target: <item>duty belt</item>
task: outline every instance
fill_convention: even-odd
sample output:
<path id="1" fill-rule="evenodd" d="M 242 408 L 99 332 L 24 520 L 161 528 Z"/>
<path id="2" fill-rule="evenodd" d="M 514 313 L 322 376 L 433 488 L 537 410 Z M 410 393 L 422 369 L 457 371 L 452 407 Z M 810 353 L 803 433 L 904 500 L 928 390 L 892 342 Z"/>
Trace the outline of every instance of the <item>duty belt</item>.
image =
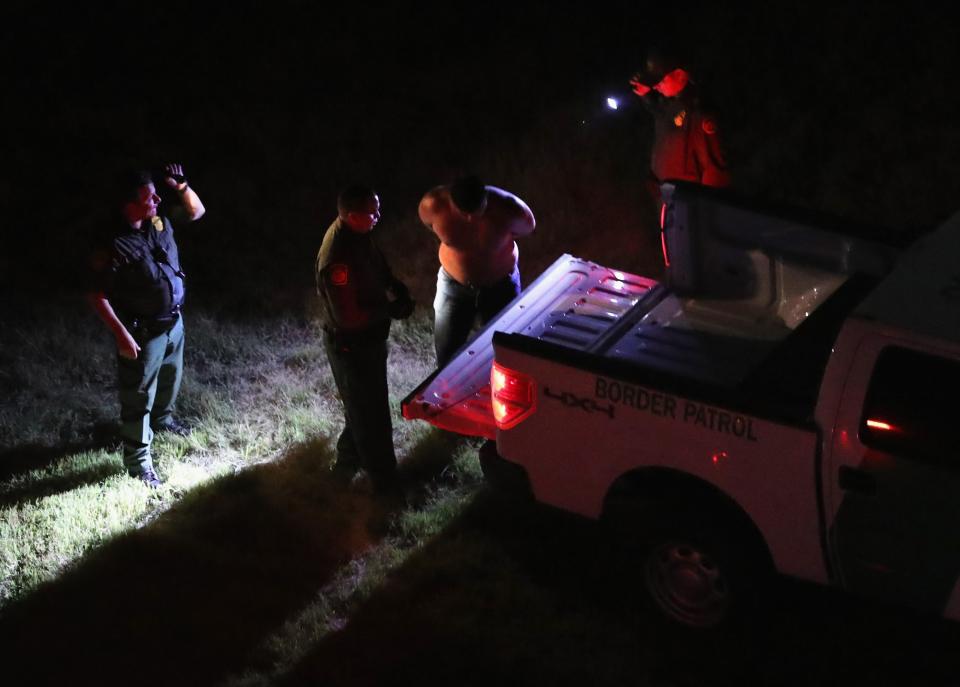
<path id="1" fill-rule="evenodd" d="M 127 326 L 131 333 L 135 334 L 139 332 L 145 333 L 152 336 L 156 336 L 167 332 L 176 324 L 180 316 L 181 306 L 176 304 L 168 313 L 151 317 L 137 316 L 122 318 L 125 324 L 129 323 Z"/>

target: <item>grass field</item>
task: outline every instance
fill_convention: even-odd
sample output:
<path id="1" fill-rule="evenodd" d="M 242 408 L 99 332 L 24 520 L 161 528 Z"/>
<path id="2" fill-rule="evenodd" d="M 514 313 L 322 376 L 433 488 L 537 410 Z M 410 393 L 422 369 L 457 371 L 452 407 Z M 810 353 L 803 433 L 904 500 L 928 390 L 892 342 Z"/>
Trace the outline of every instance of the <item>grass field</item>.
<path id="1" fill-rule="evenodd" d="M 103 624 L 118 652 L 137 652 L 139 609 L 156 619 L 154 605 L 169 609 L 171 588 L 192 599 L 187 609 L 172 602 L 177 611 L 200 612 L 220 630 L 223 612 L 215 603 L 253 605 L 272 620 L 257 617 L 246 626 L 228 628 L 234 637 L 246 635 L 245 650 L 256 649 L 272 670 L 292 663 L 309 642 L 342 625 L 351 608 L 382 583 L 391 569 L 418 549 L 462 509 L 479 484 L 479 472 L 469 444 L 440 434 L 427 426 L 395 419 L 395 440 L 403 468 L 417 483 L 411 505 L 400 512 L 385 512 L 361 483 L 352 489 L 336 488 L 327 475 L 332 445 L 343 423 L 339 403 L 316 328 L 288 318 L 243 325 L 190 312 L 186 318 L 188 337 L 187 371 L 179 408 L 194 430 L 188 437 L 162 436 L 155 441 L 156 462 L 166 484 L 156 492 L 125 476 L 113 432 L 118 412 L 115 396 L 113 351 L 102 327 L 79 303 L 67 303 L 36 314 L 37 319 L 3 331 L 5 401 L 0 422 L 3 450 L 0 456 L 0 597 L 7 630 L 17 626 L 17 641 L 33 646 L 25 624 L 90 623 L 90 613 L 61 617 L 72 604 L 89 603 L 97 616 L 133 609 L 133 617 Z M 429 319 L 422 313 L 393 327 L 389 381 L 392 407 L 431 370 Z M 40 622 L 35 609 L 66 593 L 72 598 Z M 136 563 L 141 555 L 163 566 L 183 566 L 188 579 Z M 233 598 L 240 591 L 256 594 L 255 599 Z M 215 607 L 201 610 L 213 598 Z"/>

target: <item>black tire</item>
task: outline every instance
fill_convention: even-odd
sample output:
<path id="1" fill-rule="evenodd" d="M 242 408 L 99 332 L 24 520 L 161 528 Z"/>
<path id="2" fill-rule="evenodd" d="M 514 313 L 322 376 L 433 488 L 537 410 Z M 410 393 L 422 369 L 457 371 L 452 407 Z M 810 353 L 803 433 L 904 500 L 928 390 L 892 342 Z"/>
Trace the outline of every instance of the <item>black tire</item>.
<path id="1" fill-rule="evenodd" d="M 526 501 L 532 501 L 532 493 L 528 477 L 524 469 L 520 466 L 505 460 L 497 454 L 495 441 L 487 441 L 479 448 L 478 457 L 484 478 L 494 491 L 506 497 Z"/>
<path id="2" fill-rule="evenodd" d="M 623 554 L 621 576 L 632 581 L 631 587 L 642 592 L 642 602 L 673 626 L 702 631 L 727 625 L 756 610 L 758 601 L 770 575 L 765 551 L 750 530 L 728 513 L 716 510 L 702 511 L 663 506 L 644 509 L 643 519 L 639 519 L 635 508 L 629 522 L 631 532 L 627 533 L 622 519 L 618 524 Z"/>

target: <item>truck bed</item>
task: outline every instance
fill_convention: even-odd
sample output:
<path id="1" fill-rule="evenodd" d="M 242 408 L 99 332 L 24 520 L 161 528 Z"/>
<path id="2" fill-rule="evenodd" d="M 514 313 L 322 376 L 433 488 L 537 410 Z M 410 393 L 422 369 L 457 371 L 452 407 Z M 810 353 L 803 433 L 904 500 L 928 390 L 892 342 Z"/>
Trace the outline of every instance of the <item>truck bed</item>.
<path id="1" fill-rule="evenodd" d="M 816 367 L 826 360 L 835 326 L 856 302 L 843 300 L 840 317 L 831 319 L 826 304 L 838 301 L 834 294 L 850 291 L 845 285 L 863 278 L 877 279 L 888 271 L 896 255 L 891 247 L 836 232 L 783 213 L 757 210 L 728 193 L 679 182 L 664 184 L 663 242 L 666 271 L 665 284 L 563 254 L 473 339 L 442 370 L 438 370 L 402 402 L 404 417 L 424 419 L 440 427 L 468 435 L 496 437 L 489 395 L 489 376 L 494 354 L 492 342 L 495 331 L 517 336 L 514 345 L 533 347 L 554 358 L 564 357 L 583 369 L 608 369 L 625 378 L 646 378 L 720 402 L 769 405 L 780 403 L 791 420 L 807 418 L 815 393 Z M 804 369 L 801 380 L 782 380 L 782 374 Z"/>
<path id="2" fill-rule="evenodd" d="M 733 390 L 742 385 L 794 330 L 769 309 L 743 308 L 735 302 L 679 297 L 657 281 L 603 266 L 564 254 L 455 355 L 449 364 L 437 371 L 403 400 L 402 409 L 406 419 L 424 419 L 439 427 L 470 436 L 495 437 L 490 398 L 489 378 L 493 357 L 492 337 L 495 331 L 522 335 L 557 351 L 576 354 L 588 361 L 606 360 L 613 365 L 650 371 L 660 376 L 681 378 L 693 383 Z M 842 282 L 837 278 L 831 288 Z"/>

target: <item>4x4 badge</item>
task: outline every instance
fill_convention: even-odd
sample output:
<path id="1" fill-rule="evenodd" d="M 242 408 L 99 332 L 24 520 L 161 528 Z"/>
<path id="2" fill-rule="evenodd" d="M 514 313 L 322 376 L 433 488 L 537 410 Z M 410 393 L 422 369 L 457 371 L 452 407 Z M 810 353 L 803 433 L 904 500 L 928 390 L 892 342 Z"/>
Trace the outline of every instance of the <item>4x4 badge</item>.
<path id="1" fill-rule="evenodd" d="M 606 414 L 610 419 L 614 419 L 615 413 L 614 404 L 600 405 L 590 398 L 582 398 L 570 392 L 565 391 L 558 393 L 553 393 L 548 387 L 544 387 L 544 396 L 560 401 L 566 406 L 574 407 L 578 407 L 587 412 L 600 412 Z"/>

